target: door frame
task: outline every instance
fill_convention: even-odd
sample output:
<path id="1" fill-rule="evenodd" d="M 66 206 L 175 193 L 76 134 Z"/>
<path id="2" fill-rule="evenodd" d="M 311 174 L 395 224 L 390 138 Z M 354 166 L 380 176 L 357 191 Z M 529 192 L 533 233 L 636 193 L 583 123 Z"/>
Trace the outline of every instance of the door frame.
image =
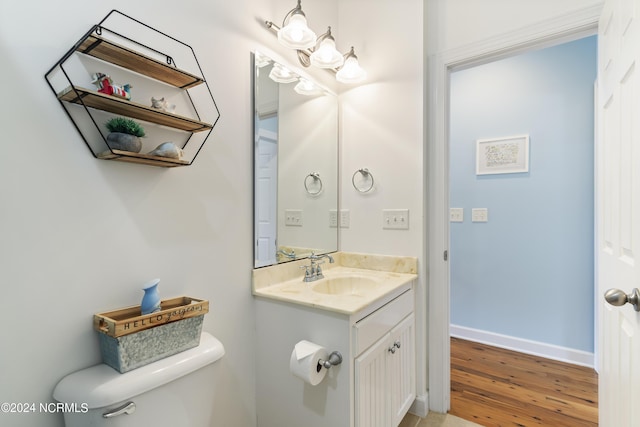
<path id="1" fill-rule="evenodd" d="M 428 214 L 427 224 L 428 294 L 428 362 L 429 410 L 446 414 L 450 407 L 450 278 L 449 263 L 445 259 L 444 252 L 449 250 L 449 132 L 450 72 L 467 68 L 500 59 L 530 50 L 552 46 L 596 34 L 602 5 L 592 5 L 558 17 L 505 34 L 459 48 L 441 52 L 428 58 L 428 89 L 427 145 L 425 163 L 428 167 L 427 180 L 428 195 L 425 210 Z"/>

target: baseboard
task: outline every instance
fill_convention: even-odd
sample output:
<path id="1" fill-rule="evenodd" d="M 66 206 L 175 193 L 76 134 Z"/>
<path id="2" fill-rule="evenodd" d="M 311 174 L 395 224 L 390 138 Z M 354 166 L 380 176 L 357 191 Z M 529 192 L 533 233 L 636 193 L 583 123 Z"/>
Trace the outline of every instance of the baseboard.
<path id="1" fill-rule="evenodd" d="M 425 418 L 428 414 L 428 393 L 417 396 L 413 403 L 408 412 L 417 416 L 421 418 Z"/>
<path id="2" fill-rule="evenodd" d="M 477 342 L 515 351 L 582 366 L 594 368 L 594 354 L 589 352 L 554 345 L 495 333 L 456 325 L 450 325 L 450 336 Z"/>

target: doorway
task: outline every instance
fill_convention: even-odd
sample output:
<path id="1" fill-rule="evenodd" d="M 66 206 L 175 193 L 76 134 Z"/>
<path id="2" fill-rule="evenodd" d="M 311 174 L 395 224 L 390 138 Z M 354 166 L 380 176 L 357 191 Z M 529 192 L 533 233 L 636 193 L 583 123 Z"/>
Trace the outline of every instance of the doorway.
<path id="1" fill-rule="evenodd" d="M 599 10 L 585 9 L 584 13 L 569 16 L 497 38 L 480 42 L 475 45 L 450 52 L 445 52 L 432 59 L 430 71 L 430 87 L 435 88 L 434 95 L 430 98 L 429 139 L 427 154 L 429 169 L 429 196 L 427 202 L 430 207 L 428 220 L 429 274 L 429 294 L 428 309 L 430 317 L 429 326 L 429 399 L 430 409 L 439 412 L 447 412 L 450 404 L 450 349 L 449 336 L 450 302 L 448 250 L 449 244 L 448 146 L 449 136 L 449 79 L 451 71 L 485 63 L 536 48 L 540 48 L 579 39 L 596 33 L 599 14 Z"/>
<path id="2" fill-rule="evenodd" d="M 449 196 L 451 211 L 450 236 L 451 335 L 572 363 L 593 366 L 594 340 L 593 298 L 594 278 L 593 258 L 594 244 L 594 85 L 597 69 L 597 36 L 591 36 L 554 46 L 529 51 L 500 60 L 453 72 L 450 79 Z"/>

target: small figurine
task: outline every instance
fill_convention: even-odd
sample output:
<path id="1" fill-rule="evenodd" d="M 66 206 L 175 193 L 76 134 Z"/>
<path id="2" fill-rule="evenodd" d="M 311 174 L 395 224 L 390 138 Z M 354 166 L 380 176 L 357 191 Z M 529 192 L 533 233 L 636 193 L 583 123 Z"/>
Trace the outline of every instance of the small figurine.
<path id="1" fill-rule="evenodd" d="M 156 147 L 156 148 L 147 154 L 151 155 L 164 157 L 177 159 L 181 159 L 183 155 L 183 150 L 179 148 L 172 142 L 164 142 Z"/>
<path id="2" fill-rule="evenodd" d="M 130 91 L 132 87 L 129 83 L 121 86 L 114 84 L 110 76 L 106 75 L 102 73 L 95 73 L 93 76 L 94 80 L 91 82 L 98 87 L 98 92 L 106 94 L 123 98 L 129 100 L 131 99 L 131 95 Z"/>
<path id="3" fill-rule="evenodd" d="M 164 97 L 157 99 L 153 97 L 151 99 L 151 107 L 168 113 L 172 113 L 174 112 L 176 107 L 175 104 L 170 104 L 166 101 Z"/>

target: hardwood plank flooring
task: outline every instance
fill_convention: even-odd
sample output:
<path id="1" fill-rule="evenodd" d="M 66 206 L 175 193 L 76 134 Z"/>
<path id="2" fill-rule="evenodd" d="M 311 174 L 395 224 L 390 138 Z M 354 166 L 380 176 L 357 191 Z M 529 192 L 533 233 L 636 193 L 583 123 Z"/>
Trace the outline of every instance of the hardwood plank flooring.
<path id="1" fill-rule="evenodd" d="M 597 375 L 593 369 L 555 361 L 451 337 L 451 414 L 487 427 L 538 426 L 569 427 L 598 426 Z"/>

